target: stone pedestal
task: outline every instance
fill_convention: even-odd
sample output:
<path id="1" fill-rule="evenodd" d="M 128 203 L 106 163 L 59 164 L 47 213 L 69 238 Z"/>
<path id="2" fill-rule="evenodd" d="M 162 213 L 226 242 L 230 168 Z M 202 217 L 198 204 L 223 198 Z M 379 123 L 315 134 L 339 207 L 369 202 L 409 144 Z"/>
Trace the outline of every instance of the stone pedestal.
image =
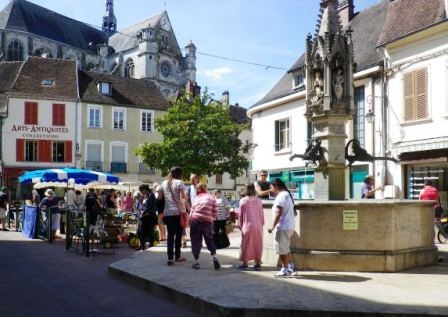
<path id="1" fill-rule="evenodd" d="M 360 200 L 358 201 L 334 201 L 322 202 L 312 201 L 299 203 L 300 212 L 296 219 L 296 233 L 293 237 L 291 245 L 292 254 L 297 269 L 337 271 L 395 272 L 415 267 L 437 263 L 437 249 L 434 243 L 433 202 L 406 200 Z M 272 222 L 271 207 L 266 201 L 265 208 L 265 216 L 266 224 L 265 229 L 263 263 L 276 265 L 278 257 L 274 251 L 274 240 L 273 235 L 267 233 L 267 229 Z"/>

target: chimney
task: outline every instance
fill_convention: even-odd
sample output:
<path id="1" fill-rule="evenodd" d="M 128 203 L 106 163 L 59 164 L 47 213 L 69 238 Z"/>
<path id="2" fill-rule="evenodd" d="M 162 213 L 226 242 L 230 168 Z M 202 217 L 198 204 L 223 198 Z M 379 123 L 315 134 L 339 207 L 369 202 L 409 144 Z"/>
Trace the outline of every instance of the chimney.
<path id="1" fill-rule="evenodd" d="M 221 101 L 222 105 L 229 106 L 229 93 L 228 91 L 224 91 L 222 94 L 222 96 Z"/>
<path id="2" fill-rule="evenodd" d="M 339 0 L 338 10 L 340 17 L 342 27 L 346 27 L 352 19 L 354 15 L 354 3 L 353 5 L 354 0 Z"/>

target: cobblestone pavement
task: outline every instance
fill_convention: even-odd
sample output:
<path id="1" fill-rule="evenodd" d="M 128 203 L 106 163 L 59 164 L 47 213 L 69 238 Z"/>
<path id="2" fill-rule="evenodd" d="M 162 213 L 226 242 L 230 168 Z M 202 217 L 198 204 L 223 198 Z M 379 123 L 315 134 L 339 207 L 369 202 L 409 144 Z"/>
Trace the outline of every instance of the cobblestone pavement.
<path id="1" fill-rule="evenodd" d="M 109 264 L 138 254 L 125 244 L 120 244 L 113 255 L 102 254 L 88 257 L 65 250 L 65 240 L 58 240 L 51 244 L 43 241 L 24 238 L 20 232 L 12 231 L 8 232 L 0 231 L 0 316 L 9 317 L 39 317 L 43 316 L 50 317 L 55 316 L 72 317 L 130 316 L 134 317 L 143 316 L 178 316 L 193 317 L 198 315 L 166 299 L 156 297 L 141 289 L 112 277 L 108 272 Z"/>

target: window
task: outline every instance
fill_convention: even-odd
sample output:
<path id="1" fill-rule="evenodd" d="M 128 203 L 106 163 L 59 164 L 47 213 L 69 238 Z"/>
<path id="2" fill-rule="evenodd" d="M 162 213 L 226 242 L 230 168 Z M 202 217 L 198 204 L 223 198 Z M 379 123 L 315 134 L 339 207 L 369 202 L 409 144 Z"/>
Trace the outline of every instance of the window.
<path id="1" fill-rule="evenodd" d="M 144 132 L 151 132 L 153 131 L 152 122 L 153 116 L 153 112 L 151 111 L 142 111 L 141 114 L 141 131 Z"/>
<path id="2" fill-rule="evenodd" d="M 127 168 L 126 159 L 127 148 L 126 144 L 122 143 L 115 143 L 111 145 L 111 172 L 127 173 L 126 172 Z"/>
<path id="3" fill-rule="evenodd" d="M 101 94 L 106 95 L 111 95 L 111 83 L 105 82 L 98 82 L 98 90 Z"/>
<path id="4" fill-rule="evenodd" d="M 223 174 L 216 174 L 215 177 L 215 183 L 218 185 L 222 185 L 223 181 Z"/>
<path id="5" fill-rule="evenodd" d="M 364 148 L 365 146 L 365 113 L 366 115 L 365 106 L 365 86 L 355 87 L 354 94 L 354 100 L 356 112 L 354 118 L 354 138 L 360 142 L 360 146 Z"/>
<path id="6" fill-rule="evenodd" d="M 101 120 L 101 108 L 99 107 L 89 107 L 88 110 L 88 127 L 91 128 L 101 128 L 102 123 Z"/>
<path id="7" fill-rule="evenodd" d="M 52 124 L 55 126 L 65 126 L 65 105 L 63 104 L 53 104 L 52 115 Z"/>
<path id="8" fill-rule="evenodd" d="M 30 162 L 37 162 L 38 160 L 38 142 L 34 140 L 32 141 L 27 141 L 29 140 L 25 141 L 25 161 Z"/>
<path id="9" fill-rule="evenodd" d="M 134 65 L 134 61 L 131 59 L 129 59 L 126 61 L 124 73 L 124 77 L 129 78 L 134 78 L 134 70 L 135 66 Z"/>
<path id="10" fill-rule="evenodd" d="M 30 125 L 37 125 L 38 123 L 38 103 L 34 102 L 25 102 L 24 117 L 24 123 Z"/>
<path id="11" fill-rule="evenodd" d="M 53 87 L 54 85 L 54 80 L 52 79 L 44 79 L 43 81 L 42 79 L 41 85 L 45 87 Z"/>
<path id="12" fill-rule="evenodd" d="M 86 148 L 86 168 L 91 169 L 97 171 L 101 171 L 103 170 L 102 153 L 102 149 L 103 145 L 101 142 L 97 141 L 92 141 L 88 142 L 85 143 L 87 143 Z"/>
<path id="13" fill-rule="evenodd" d="M 304 83 L 305 77 L 303 72 L 300 72 L 294 76 L 294 87 L 299 87 L 303 86 L 305 82 Z"/>
<path id="14" fill-rule="evenodd" d="M 281 120 L 275 121 L 275 151 L 279 151 L 287 149 L 290 147 L 290 134 L 289 123 L 289 119 L 283 119 L 285 120 Z"/>
<path id="15" fill-rule="evenodd" d="M 63 142 L 53 142 L 52 147 L 52 162 L 65 162 L 65 143 Z"/>
<path id="16" fill-rule="evenodd" d="M 403 121 L 406 122 L 427 119 L 429 115 L 428 112 L 428 79 L 427 68 L 422 68 L 403 74 L 403 98 L 404 102 L 403 107 Z"/>
<path id="17" fill-rule="evenodd" d="M 125 119 L 125 111 L 124 109 L 120 109 L 114 108 L 113 111 L 113 129 L 116 130 L 125 130 L 125 125 L 124 127 Z"/>
<path id="18" fill-rule="evenodd" d="M 8 45 L 7 56 L 7 60 L 10 61 L 22 61 L 25 59 L 23 58 L 24 52 L 23 47 L 21 43 L 19 41 L 15 40 Z"/>

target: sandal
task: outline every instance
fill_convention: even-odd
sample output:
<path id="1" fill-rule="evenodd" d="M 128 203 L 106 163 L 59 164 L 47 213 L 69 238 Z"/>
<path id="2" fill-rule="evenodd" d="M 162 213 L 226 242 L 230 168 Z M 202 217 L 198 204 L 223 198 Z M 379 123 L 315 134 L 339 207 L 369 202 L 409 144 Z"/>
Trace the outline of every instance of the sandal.
<path id="1" fill-rule="evenodd" d="M 184 257 L 180 257 L 176 259 L 175 262 L 181 262 L 186 261 L 186 258 Z"/>
<path id="2" fill-rule="evenodd" d="M 168 260 L 167 263 L 168 266 L 171 266 L 175 263 L 171 260 Z"/>
<path id="3" fill-rule="evenodd" d="M 199 263 L 194 263 L 192 266 L 192 268 L 198 270 L 196 269 L 200 269 L 200 267 Z"/>

